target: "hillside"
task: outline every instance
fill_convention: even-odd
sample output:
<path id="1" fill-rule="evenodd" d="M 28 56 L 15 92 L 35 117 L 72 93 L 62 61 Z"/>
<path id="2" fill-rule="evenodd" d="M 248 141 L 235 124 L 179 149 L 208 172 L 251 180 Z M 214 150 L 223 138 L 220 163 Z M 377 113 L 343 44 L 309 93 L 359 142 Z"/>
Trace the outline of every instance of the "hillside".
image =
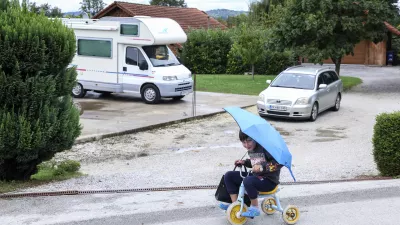
<path id="1" fill-rule="evenodd" d="M 246 11 L 238 11 L 226 9 L 213 9 L 215 10 L 210 10 L 205 12 L 212 17 L 217 18 L 222 17 L 220 18 L 227 19 L 228 17 L 229 16 L 236 16 L 244 13 L 245 14 L 249 13 Z"/>

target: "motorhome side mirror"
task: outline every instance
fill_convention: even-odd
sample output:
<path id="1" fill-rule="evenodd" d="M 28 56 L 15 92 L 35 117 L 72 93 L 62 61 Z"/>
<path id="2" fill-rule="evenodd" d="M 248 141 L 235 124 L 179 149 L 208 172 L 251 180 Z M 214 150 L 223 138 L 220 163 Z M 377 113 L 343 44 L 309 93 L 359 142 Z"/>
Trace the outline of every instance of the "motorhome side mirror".
<path id="1" fill-rule="evenodd" d="M 141 61 L 139 64 L 139 69 L 142 70 L 148 70 L 148 63 L 145 61 Z"/>
<path id="2" fill-rule="evenodd" d="M 271 83 L 271 80 L 267 80 L 266 83 L 269 84 Z"/>
<path id="3" fill-rule="evenodd" d="M 319 89 L 324 89 L 328 86 L 325 84 L 320 84 L 319 87 Z"/>

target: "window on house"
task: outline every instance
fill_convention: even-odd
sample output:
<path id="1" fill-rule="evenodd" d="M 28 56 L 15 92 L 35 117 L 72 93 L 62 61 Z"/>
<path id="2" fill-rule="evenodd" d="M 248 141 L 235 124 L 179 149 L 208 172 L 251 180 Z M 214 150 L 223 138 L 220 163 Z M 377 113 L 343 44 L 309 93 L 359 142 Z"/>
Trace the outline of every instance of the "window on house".
<path id="1" fill-rule="evenodd" d="M 137 36 L 138 34 L 138 25 L 126 24 L 121 24 L 120 34 L 125 35 L 130 35 Z"/>
<path id="2" fill-rule="evenodd" d="M 100 57 L 111 58 L 112 54 L 112 46 L 111 41 L 102 40 L 82 39 L 78 39 L 78 55 L 87 56 Z"/>

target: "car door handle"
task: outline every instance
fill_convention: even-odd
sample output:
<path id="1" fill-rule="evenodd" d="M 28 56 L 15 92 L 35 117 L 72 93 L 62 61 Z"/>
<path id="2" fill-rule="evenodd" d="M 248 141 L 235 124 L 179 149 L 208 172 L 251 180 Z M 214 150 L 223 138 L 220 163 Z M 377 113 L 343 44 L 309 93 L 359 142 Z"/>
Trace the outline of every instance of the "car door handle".
<path id="1" fill-rule="evenodd" d="M 126 72 L 127 71 L 127 67 L 123 67 L 123 71 Z"/>

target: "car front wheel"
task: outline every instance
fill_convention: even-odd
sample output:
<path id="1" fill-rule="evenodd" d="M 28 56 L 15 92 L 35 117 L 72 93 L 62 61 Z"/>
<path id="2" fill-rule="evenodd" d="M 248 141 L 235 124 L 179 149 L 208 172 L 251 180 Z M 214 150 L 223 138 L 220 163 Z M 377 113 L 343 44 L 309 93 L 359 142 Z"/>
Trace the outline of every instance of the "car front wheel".
<path id="1" fill-rule="evenodd" d="M 315 122 L 318 116 L 318 104 L 315 102 L 312 108 L 310 117 L 310 121 L 314 122 L 314 120 Z"/>
<path id="2" fill-rule="evenodd" d="M 332 111 L 339 111 L 341 102 L 341 96 L 338 94 L 335 101 L 335 105 L 332 109 L 334 110 Z"/>

